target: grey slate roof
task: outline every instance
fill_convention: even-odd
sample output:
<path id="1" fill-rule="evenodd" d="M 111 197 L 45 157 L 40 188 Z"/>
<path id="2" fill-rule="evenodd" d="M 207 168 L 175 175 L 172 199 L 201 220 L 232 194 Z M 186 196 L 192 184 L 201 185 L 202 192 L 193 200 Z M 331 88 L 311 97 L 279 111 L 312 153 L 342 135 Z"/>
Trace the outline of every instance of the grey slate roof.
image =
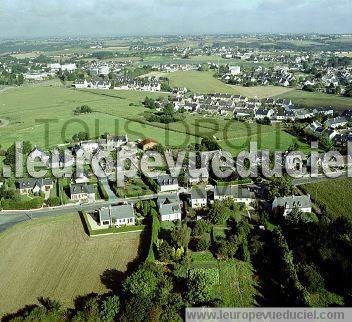
<path id="1" fill-rule="evenodd" d="M 178 179 L 173 177 L 170 175 L 162 175 L 157 178 L 157 182 L 159 185 L 160 186 L 164 186 L 178 184 Z"/>
<path id="2" fill-rule="evenodd" d="M 50 178 L 44 178 L 40 179 L 34 178 L 25 178 L 23 179 L 19 179 L 18 182 L 19 188 L 22 189 L 35 188 L 33 187 L 37 186 L 40 188 L 44 186 L 54 185 L 53 184 L 53 180 Z"/>
<path id="3" fill-rule="evenodd" d="M 194 199 L 206 199 L 207 197 L 207 193 L 205 189 L 195 188 L 197 189 L 192 189 L 190 193 L 191 193 L 191 198 Z"/>
<path id="4" fill-rule="evenodd" d="M 100 220 L 103 221 L 110 220 L 110 216 L 111 214 L 111 219 L 114 220 L 127 219 L 134 218 L 134 210 L 132 205 L 118 205 L 120 206 L 105 207 L 100 209 L 99 212 Z"/>
<path id="5" fill-rule="evenodd" d="M 177 203 L 165 204 L 159 209 L 159 212 L 161 216 L 173 214 L 182 212 L 181 211 L 181 208 L 179 203 L 175 202 Z"/>
<path id="6" fill-rule="evenodd" d="M 312 206 L 311 199 L 309 195 L 305 195 L 301 196 L 293 196 L 276 198 L 277 206 L 279 207 L 283 207 L 287 208 L 292 209 L 296 207 L 301 208 L 309 208 Z"/>
<path id="7" fill-rule="evenodd" d="M 70 187 L 70 193 L 71 195 L 75 194 L 79 194 L 83 193 L 90 194 L 94 193 L 94 189 L 93 185 L 85 184 L 72 184 Z"/>
<path id="8" fill-rule="evenodd" d="M 249 189 L 238 186 L 217 186 L 214 191 L 214 196 L 225 197 L 244 198 L 251 198 L 254 196 L 253 195 Z"/>

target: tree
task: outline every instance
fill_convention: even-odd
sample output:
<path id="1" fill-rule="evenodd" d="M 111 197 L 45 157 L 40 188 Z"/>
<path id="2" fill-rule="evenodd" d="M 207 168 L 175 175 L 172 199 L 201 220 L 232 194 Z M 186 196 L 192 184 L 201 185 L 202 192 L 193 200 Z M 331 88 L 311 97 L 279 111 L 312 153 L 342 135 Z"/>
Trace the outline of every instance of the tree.
<path id="1" fill-rule="evenodd" d="M 89 139 L 89 134 L 87 132 L 83 132 L 83 131 L 73 135 L 72 140 L 75 142 L 85 141 Z"/>
<path id="2" fill-rule="evenodd" d="M 296 226 L 301 224 L 305 224 L 313 221 L 311 214 L 304 213 L 297 208 L 294 208 L 291 213 L 287 216 L 286 221 L 287 224 Z"/>
<path id="3" fill-rule="evenodd" d="M 4 164 L 12 166 L 14 166 L 16 162 L 16 148 L 15 143 L 8 148 L 6 153 L 5 155 Z M 23 144 L 23 154 L 26 155 L 30 154 L 33 149 L 33 148 L 30 142 L 28 141 L 24 141 Z"/>
<path id="4" fill-rule="evenodd" d="M 285 176 L 281 177 L 276 177 L 271 180 L 268 187 L 268 191 L 270 200 L 276 199 L 274 198 L 276 197 L 282 197 L 292 195 L 293 191 L 293 188 L 292 181 L 289 177 Z"/>
<path id="5" fill-rule="evenodd" d="M 115 296 L 110 296 L 103 300 L 102 301 L 100 305 L 100 316 L 101 320 L 106 321 L 114 321 L 116 317 L 120 310 L 120 300 L 118 296 L 114 295 Z"/>
<path id="6" fill-rule="evenodd" d="M 175 247 L 182 247 L 187 250 L 190 239 L 191 233 L 191 229 L 186 225 L 188 224 L 183 223 L 180 227 L 176 227 L 171 231 L 170 236 L 173 243 Z"/>
<path id="7" fill-rule="evenodd" d="M 127 278 L 123 284 L 123 288 L 124 292 L 130 296 L 135 296 L 143 298 L 151 298 L 154 296 L 157 289 L 158 280 L 154 273 L 150 269 L 142 268 L 137 271 Z"/>
<path id="8" fill-rule="evenodd" d="M 321 137 L 319 141 L 319 142 L 321 146 L 325 151 L 329 151 L 333 146 L 333 142 L 332 141 L 329 137 L 329 136 L 327 132 L 324 132 Z"/>
<path id="9" fill-rule="evenodd" d="M 156 104 L 154 99 L 147 97 L 146 97 L 143 103 L 146 108 L 152 109 L 156 109 Z"/>
<path id="10" fill-rule="evenodd" d="M 59 197 L 55 196 L 51 197 L 50 197 L 46 200 L 46 204 L 51 207 L 55 207 L 60 205 L 61 204 L 60 199 Z"/>
<path id="11" fill-rule="evenodd" d="M 199 305 L 203 305 L 207 303 L 213 299 L 212 292 L 212 286 L 214 285 L 214 281 L 209 274 L 203 271 L 193 269 L 189 271 L 187 282 L 187 299 L 190 304 L 194 306 Z"/>
<path id="12" fill-rule="evenodd" d="M 204 147 L 206 151 L 217 151 L 221 149 L 218 143 L 213 139 L 207 137 L 203 138 L 200 145 Z"/>
<path id="13" fill-rule="evenodd" d="M 317 267 L 313 264 L 309 264 L 307 265 L 303 265 L 300 270 L 300 279 L 305 286 L 309 292 L 314 292 L 312 293 L 319 292 L 325 290 L 325 282 Z"/>
<path id="14" fill-rule="evenodd" d="M 231 217 L 232 213 L 231 209 L 226 206 L 223 202 L 219 201 L 215 201 L 213 205 L 211 207 L 209 211 L 208 216 L 209 220 L 214 224 L 225 224 L 227 220 Z"/>

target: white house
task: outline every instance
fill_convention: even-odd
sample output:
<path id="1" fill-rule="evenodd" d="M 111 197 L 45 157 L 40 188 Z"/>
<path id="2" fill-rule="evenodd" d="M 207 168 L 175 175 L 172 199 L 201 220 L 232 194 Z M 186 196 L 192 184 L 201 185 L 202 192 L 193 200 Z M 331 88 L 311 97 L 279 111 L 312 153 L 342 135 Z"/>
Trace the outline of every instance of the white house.
<path id="1" fill-rule="evenodd" d="M 177 194 L 173 195 L 163 196 L 158 197 L 157 203 L 159 211 L 161 222 L 167 221 L 172 221 L 181 220 L 182 216 L 181 205 L 181 203 Z"/>
<path id="2" fill-rule="evenodd" d="M 157 182 L 160 188 L 160 192 L 162 192 L 177 191 L 179 188 L 178 179 L 171 176 L 172 175 L 164 174 L 166 175 L 162 175 L 157 178 Z"/>
<path id="3" fill-rule="evenodd" d="M 89 184 L 84 183 L 82 184 L 72 184 L 70 187 L 70 196 L 71 200 L 75 201 L 86 202 L 94 202 L 95 200 L 95 193 L 93 185 L 89 185 Z"/>
<path id="4" fill-rule="evenodd" d="M 127 204 L 129 205 L 124 205 L 104 207 L 99 210 L 99 220 L 100 226 L 110 227 L 133 226 L 135 225 L 135 215 L 133 205 Z"/>
<path id="5" fill-rule="evenodd" d="M 27 195 L 31 193 L 34 194 L 38 194 L 42 192 L 44 193 L 48 193 L 53 187 L 53 180 L 49 178 L 35 179 L 37 178 L 25 178 L 27 179 L 22 179 L 18 180 L 18 186 L 20 194 L 27 194 Z"/>
<path id="6" fill-rule="evenodd" d="M 89 87 L 89 82 L 86 80 L 76 80 L 74 84 L 72 85 L 77 89 L 84 89 Z"/>
<path id="7" fill-rule="evenodd" d="M 191 206 L 194 210 L 195 209 L 206 207 L 207 203 L 207 192 L 205 189 L 195 188 L 197 189 L 192 189 L 190 192 L 190 198 Z"/>
<path id="8" fill-rule="evenodd" d="M 239 186 L 217 186 L 214 190 L 214 201 L 222 201 L 228 198 L 229 198 L 235 201 L 233 202 L 239 203 L 243 203 L 247 205 L 247 206 L 256 199 L 253 193 L 247 188 L 246 188 Z"/>
<path id="9" fill-rule="evenodd" d="M 273 109 L 258 109 L 255 113 L 255 119 L 258 120 L 262 120 L 266 118 L 268 118 L 270 119 L 275 113 Z"/>
<path id="10" fill-rule="evenodd" d="M 311 200 L 310 195 L 305 195 L 301 196 L 294 196 L 275 198 L 272 204 L 272 210 L 275 211 L 282 211 L 283 215 L 285 217 L 291 213 L 294 209 L 297 209 L 304 213 L 311 213 L 312 211 L 312 204 Z"/>
<path id="11" fill-rule="evenodd" d="M 344 117 L 338 117 L 336 118 L 330 119 L 325 122 L 325 124 L 328 128 L 335 129 L 344 127 L 348 124 L 348 120 Z"/>

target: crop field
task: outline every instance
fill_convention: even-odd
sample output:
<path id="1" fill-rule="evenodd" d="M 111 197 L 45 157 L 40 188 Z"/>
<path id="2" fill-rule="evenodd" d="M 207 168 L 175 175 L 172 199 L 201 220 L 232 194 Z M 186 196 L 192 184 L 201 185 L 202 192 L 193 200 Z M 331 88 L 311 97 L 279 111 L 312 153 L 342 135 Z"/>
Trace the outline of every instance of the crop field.
<path id="1" fill-rule="evenodd" d="M 352 179 L 341 179 L 337 180 L 331 180 L 318 183 L 304 185 L 302 188 L 308 193 L 309 193 L 316 202 L 325 204 L 330 217 L 335 218 L 339 216 L 344 216 L 351 217 L 352 211 L 352 204 L 350 201 L 352 197 Z"/>
<path id="2" fill-rule="evenodd" d="M 305 91 L 299 90 L 295 90 L 279 95 L 278 97 L 292 100 L 293 103 L 304 106 L 308 108 L 325 107 L 332 107 L 336 109 L 342 110 L 352 108 L 352 98 L 344 97 L 335 95 L 331 95 L 322 93 L 313 93 Z"/>
<path id="3" fill-rule="evenodd" d="M 37 303 L 36 299 L 42 296 L 60 300 L 67 307 L 71 306 L 75 297 L 93 292 L 101 293 L 106 292 L 111 286 L 101 277 L 104 272 L 111 270 L 111 277 L 117 277 L 127 270 L 129 264 L 137 259 L 143 245 L 141 233 L 134 233 L 119 235 L 88 237 L 85 233 L 78 214 L 69 214 L 58 217 L 39 219 L 17 225 L 0 235 L 0 290 L 0 316 L 7 312 L 13 311 L 25 305 Z M 118 281 L 114 287 L 119 287 Z"/>

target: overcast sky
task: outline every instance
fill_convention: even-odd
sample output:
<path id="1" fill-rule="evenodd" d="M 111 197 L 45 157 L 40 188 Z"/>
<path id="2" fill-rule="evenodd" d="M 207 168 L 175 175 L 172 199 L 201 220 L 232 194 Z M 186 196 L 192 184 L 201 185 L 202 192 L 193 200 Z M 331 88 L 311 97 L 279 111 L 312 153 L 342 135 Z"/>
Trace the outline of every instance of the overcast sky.
<path id="1" fill-rule="evenodd" d="M 352 32 L 352 0 L 147 0 L 0 0 L 0 37 L 21 37 L 71 35 L 95 35 L 178 34 L 223 33 L 258 32 L 293 32 L 348 33 Z"/>

